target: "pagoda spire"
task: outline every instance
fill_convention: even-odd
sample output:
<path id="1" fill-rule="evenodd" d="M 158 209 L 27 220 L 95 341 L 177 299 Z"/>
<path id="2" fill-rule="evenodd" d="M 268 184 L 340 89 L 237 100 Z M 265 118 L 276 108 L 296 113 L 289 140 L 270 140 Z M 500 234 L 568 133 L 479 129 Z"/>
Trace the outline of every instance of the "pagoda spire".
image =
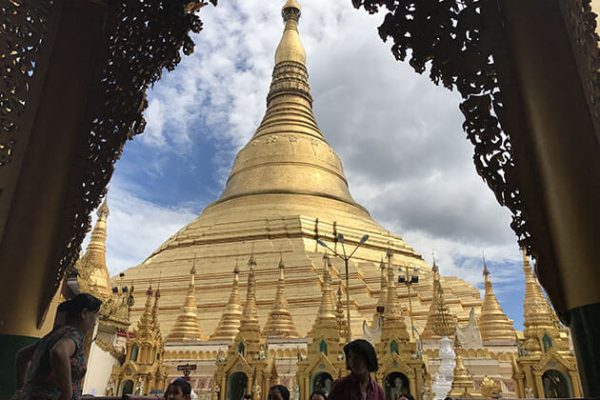
<path id="1" fill-rule="evenodd" d="M 323 260 L 323 269 L 322 296 L 316 320 L 309 335 L 313 337 L 320 336 L 327 337 L 325 338 L 335 340 L 339 339 L 339 333 L 340 329 L 335 311 L 335 301 L 332 288 L 331 287 L 331 273 L 330 275 L 331 262 L 328 255 L 324 253 Z"/>
<path id="2" fill-rule="evenodd" d="M 464 398 L 479 397 L 479 393 L 476 392 L 473 378 L 465 366 L 462 355 L 462 350 L 459 339 L 455 337 L 454 345 L 454 349 L 456 356 L 456 362 L 453 374 L 452 386 L 448 396 L 455 398 Z"/>
<path id="3" fill-rule="evenodd" d="M 479 319 L 479 325 L 481 336 L 483 341 L 498 340 L 504 340 L 514 342 L 515 338 L 515 332 L 512 321 L 506 316 L 495 295 L 490 277 L 490 273 L 484 259 L 484 270 L 483 270 L 485 290 L 484 298 Z"/>
<path id="4" fill-rule="evenodd" d="M 444 336 L 450 336 L 456 331 L 456 323 L 453 315 L 451 315 L 447 305 L 446 304 L 440 278 L 439 269 L 434 260 L 432 269 L 433 275 L 433 297 L 425 327 L 421 336 L 424 339 L 429 339 L 438 338 Z"/>
<path id="5" fill-rule="evenodd" d="M 210 337 L 211 340 L 225 340 L 232 341 L 238 333 L 240 328 L 240 323 L 242 315 L 242 308 L 239 290 L 239 276 L 240 272 L 237 261 L 233 271 L 234 276 L 232 288 L 227 304 L 215 332 Z"/>
<path id="6" fill-rule="evenodd" d="M 402 314 L 396 290 L 395 278 L 392 263 L 392 254 L 391 250 L 388 250 L 387 255 L 387 272 L 388 276 L 387 283 L 387 299 L 384 312 L 384 319 L 381 337 L 381 342 L 385 344 L 390 340 L 395 339 L 409 341 L 410 337 L 404 318 Z"/>
<path id="7" fill-rule="evenodd" d="M 524 249 L 522 249 L 523 263 L 523 267 L 525 278 L 524 321 L 524 333 L 525 341 L 524 346 L 525 350 L 532 352 L 541 351 L 540 338 L 545 334 L 551 335 L 555 340 L 560 332 L 558 318 L 543 294 L 541 287 L 533 274 L 529 259 Z"/>
<path id="8" fill-rule="evenodd" d="M 182 308 L 182 312 L 178 316 L 174 326 L 166 340 L 175 342 L 180 341 L 196 341 L 203 340 L 205 337 L 200 326 L 199 319 L 197 312 L 197 304 L 195 294 L 195 276 L 196 272 L 195 259 L 193 265 L 190 271 L 190 281 L 187 294 Z"/>
<path id="9" fill-rule="evenodd" d="M 146 300 L 144 308 L 137 325 L 136 331 L 136 335 L 140 340 L 153 338 L 154 330 L 153 305 L 154 293 L 151 284 L 146 291 Z"/>
<path id="10" fill-rule="evenodd" d="M 83 256 L 77 263 L 76 267 L 79 273 L 79 280 L 80 288 L 84 291 L 90 292 L 105 300 L 111 296 L 111 290 L 110 279 L 106 261 L 107 220 L 109 215 L 109 209 L 106 197 L 103 202 L 96 212 L 98 217 L 90 236 L 90 241 Z"/>
<path id="11" fill-rule="evenodd" d="M 337 299 L 335 309 L 335 313 L 339 329 L 339 333 L 340 337 L 347 337 L 347 326 L 343 304 L 342 297 L 341 282 L 338 287 L 337 294 Z"/>
<path id="12" fill-rule="evenodd" d="M 157 289 L 154 294 L 154 301 L 152 309 L 152 327 L 155 337 L 162 341 L 162 338 L 160 328 L 160 323 L 158 315 L 159 315 L 159 301 L 161 296 L 160 289 L 160 280 L 157 286 Z"/>
<path id="13" fill-rule="evenodd" d="M 258 316 L 256 301 L 256 285 L 255 270 L 256 264 L 253 253 L 248 260 L 249 273 L 248 275 L 246 301 L 244 305 L 242 316 L 240 322 L 239 332 L 238 336 L 244 339 L 254 341 L 258 344 L 260 340 L 260 335 L 261 331 Z"/>
<path id="14" fill-rule="evenodd" d="M 370 218 L 366 210 L 357 204 L 350 194 L 340 159 L 325 140 L 314 117 L 306 64 L 306 54 L 299 35 L 298 27 L 301 11 L 297 1 L 292 0 L 283 5 L 282 14 L 285 25 L 280 42 L 275 53 L 275 61 L 270 88 L 267 97 L 267 106 L 263 119 L 249 143 L 238 153 L 223 193 L 219 199 L 206 210 L 219 210 L 224 203 L 245 196 L 252 196 L 256 201 L 265 196 L 292 195 L 302 195 L 339 202 L 341 206 L 359 218 Z M 320 179 L 306 179 L 307 176 L 318 176 Z"/>
<path id="15" fill-rule="evenodd" d="M 291 314 L 288 308 L 288 303 L 285 294 L 285 281 L 283 256 L 281 255 L 278 267 L 279 271 L 279 276 L 274 304 L 272 309 L 268 316 L 268 318 L 264 328 L 263 335 L 269 337 L 292 338 L 297 338 L 298 336 Z"/>
<path id="16" fill-rule="evenodd" d="M 377 308 L 384 307 L 387 301 L 387 278 L 386 265 L 382 257 L 379 265 L 380 271 L 380 290 L 379 297 L 377 305 Z"/>

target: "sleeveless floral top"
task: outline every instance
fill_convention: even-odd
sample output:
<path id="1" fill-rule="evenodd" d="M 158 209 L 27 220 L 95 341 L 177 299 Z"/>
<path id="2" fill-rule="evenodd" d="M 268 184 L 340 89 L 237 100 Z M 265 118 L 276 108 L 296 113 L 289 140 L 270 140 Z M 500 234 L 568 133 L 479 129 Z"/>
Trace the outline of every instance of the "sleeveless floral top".
<path id="1" fill-rule="evenodd" d="M 65 338 L 70 339 L 75 343 L 76 349 L 70 359 L 71 369 L 72 395 L 72 400 L 80 400 L 82 389 L 81 384 L 86 371 L 86 367 L 84 351 L 84 335 L 80 330 L 72 326 L 66 325 L 54 330 L 42 338 L 37 344 L 28 369 L 25 383 L 21 391 L 14 396 L 12 400 L 56 400 L 60 395 L 60 391 L 52 374 L 50 363 L 50 351 L 58 341 Z"/>

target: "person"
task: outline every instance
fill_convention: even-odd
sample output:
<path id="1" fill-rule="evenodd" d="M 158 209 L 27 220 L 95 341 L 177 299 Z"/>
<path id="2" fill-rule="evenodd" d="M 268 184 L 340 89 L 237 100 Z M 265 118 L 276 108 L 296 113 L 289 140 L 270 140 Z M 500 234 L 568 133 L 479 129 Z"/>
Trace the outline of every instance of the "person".
<path id="1" fill-rule="evenodd" d="M 165 394 L 166 400 L 191 400 L 191 395 L 192 391 L 191 384 L 183 377 L 179 377 L 170 383 Z"/>
<path id="2" fill-rule="evenodd" d="M 19 350 L 16 355 L 15 362 L 16 375 L 17 389 L 21 389 L 24 383 L 27 370 L 29 366 L 38 342 L 36 342 Z M 66 300 L 58 305 L 52 331 L 53 332 L 65 324 L 66 312 L 70 300 Z"/>
<path id="3" fill-rule="evenodd" d="M 378 371 L 378 364 L 377 357 L 374 347 L 367 341 L 362 339 L 358 339 L 346 344 L 343 349 L 345 354 L 347 368 L 352 372 L 349 375 L 339 378 L 334 382 L 329 396 L 329 400 L 384 400 L 384 393 L 382 388 L 375 380 L 371 378 L 370 373 Z"/>
<path id="4" fill-rule="evenodd" d="M 290 398 L 290 394 L 288 389 L 283 385 L 273 385 L 269 390 L 268 396 L 268 400 L 289 400 Z"/>
<path id="5" fill-rule="evenodd" d="M 86 371 L 84 351 L 84 336 L 94 328 L 102 302 L 93 295 L 82 293 L 69 300 L 64 307 L 65 317 L 65 324 L 46 335 L 37 343 L 33 352 L 23 387 L 13 396 L 13 400 L 79 400 L 81 396 L 81 383 Z"/>
<path id="6" fill-rule="evenodd" d="M 401 394 L 398 398 L 398 400 L 415 400 L 413 396 L 409 393 L 404 393 L 406 394 Z"/>
<path id="7" fill-rule="evenodd" d="M 312 392 L 309 398 L 309 400 L 327 400 L 327 393 L 323 390 L 316 390 Z"/>

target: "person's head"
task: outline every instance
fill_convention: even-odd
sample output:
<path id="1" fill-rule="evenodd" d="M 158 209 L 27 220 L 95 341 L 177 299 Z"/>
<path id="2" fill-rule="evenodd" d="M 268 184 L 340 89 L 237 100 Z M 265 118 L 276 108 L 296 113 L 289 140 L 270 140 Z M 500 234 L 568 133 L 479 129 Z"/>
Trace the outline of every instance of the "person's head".
<path id="1" fill-rule="evenodd" d="M 367 374 L 370 372 L 376 372 L 378 369 L 377 355 L 373 347 L 368 341 L 361 339 L 357 339 L 346 344 L 343 349 L 345 354 L 347 368 L 353 373 L 359 375 Z"/>
<path id="2" fill-rule="evenodd" d="M 288 400 L 290 399 L 290 395 L 289 391 L 285 386 L 281 385 L 274 385 L 269 389 L 268 398 L 270 400 Z"/>
<path id="3" fill-rule="evenodd" d="M 69 300 L 67 300 L 60 303 L 57 308 L 54 323 L 54 327 L 58 327 L 64 325 L 66 321 L 66 317 L 69 304 Z"/>
<path id="4" fill-rule="evenodd" d="M 84 333 L 92 329 L 95 325 L 102 302 L 99 299 L 92 295 L 87 293 L 81 293 L 66 302 L 67 304 L 63 306 L 65 314 L 65 323 L 79 327 Z"/>
<path id="5" fill-rule="evenodd" d="M 167 400 L 191 400 L 191 391 L 192 391 L 190 383 L 183 377 L 179 377 L 172 382 L 169 386 L 166 394 Z"/>
<path id="6" fill-rule="evenodd" d="M 327 400 L 327 394 L 325 391 L 321 390 L 316 390 L 312 392 L 309 398 L 309 400 Z"/>
<path id="7" fill-rule="evenodd" d="M 399 400 L 415 400 L 413 396 L 409 393 L 405 393 L 400 396 Z"/>

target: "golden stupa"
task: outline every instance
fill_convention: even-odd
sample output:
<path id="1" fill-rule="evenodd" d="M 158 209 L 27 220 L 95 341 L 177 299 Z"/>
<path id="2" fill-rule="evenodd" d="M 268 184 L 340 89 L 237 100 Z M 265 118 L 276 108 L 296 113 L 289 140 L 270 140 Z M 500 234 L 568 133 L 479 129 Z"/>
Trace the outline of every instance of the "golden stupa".
<path id="1" fill-rule="evenodd" d="M 380 296 L 381 284 L 379 262 L 388 249 L 393 253 L 395 265 L 411 265 L 420 269 L 420 282 L 411 289 L 413 316 L 417 330 L 423 330 L 432 299 L 433 276 L 430 265 L 401 238 L 374 221 L 367 210 L 352 198 L 340 158 L 325 139 L 314 118 L 304 49 L 301 43 L 297 26 L 300 10 L 296 1 L 290 1 L 284 7 L 285 29 L 275 54 L 275 62 L 265 115 L 254 135 L 237 155 L 222 195 L 196 218 L 166 241 L 141 264 L 125 271 L 126 279 L 139 287 L 146 287 L 160 278 L 162 295 L 160 307 L 161 329 L 168 334 L 172 329 L 188 294 L 189 272 L 195 260 L 198 314 L 202 331 L 215 339 L 232 338 L 233 334 L 214 334 L 224 312 L 239 312 L 237 288 L 233 293 L 233 303 L 227 300 L 237 279 L 232 282 L 231 271 L 237 260 L 246 260 L 252 255 L 255 263 L 257 313 L 261 328 L 265 326 L 269 313 L 275 310 L 285 321 L 277 326 L 272 323 L 266 326 L 268 333 L 283 337 L 305 337 L 315 320 L 321 299 L 320 277 L 323 249 L 315 241 L 319 238 L 340 253 L 344 244 L 351 251 L 366 233 L 370 238 L 354 255 L 349 266 L 351 310 L 351 333 L 361 337 L 363 320 L 371 319 Z M 457 316 L 459 321 L 467 322 L 471 307 L 478 312 L 481 306 L 479 291 L 458 278 L 443 277 L 444 294 L 451 313 Z M 332 282 L 341 281 L 345 293 L 343 261 L 332 256 Z M 282 269 L 278 267 L 281 257 L 285 262 L 285 299 L 290 316 L 281 314 L 281 301 Z M 402 285 L 396 289 L 403 309 L 407 309 L 408 295 L 406 286 Z M 248 270 L 243 269 L 239 278 L 240 292 L 245 292 Z M 140 305 L 133 309 L 132 320 L 136 320 L 142 310 Z M 343 243 L 335 239 L 341 234 L 345 237 Z M 402 313 L 408 322 L 410 311 Z"/>

